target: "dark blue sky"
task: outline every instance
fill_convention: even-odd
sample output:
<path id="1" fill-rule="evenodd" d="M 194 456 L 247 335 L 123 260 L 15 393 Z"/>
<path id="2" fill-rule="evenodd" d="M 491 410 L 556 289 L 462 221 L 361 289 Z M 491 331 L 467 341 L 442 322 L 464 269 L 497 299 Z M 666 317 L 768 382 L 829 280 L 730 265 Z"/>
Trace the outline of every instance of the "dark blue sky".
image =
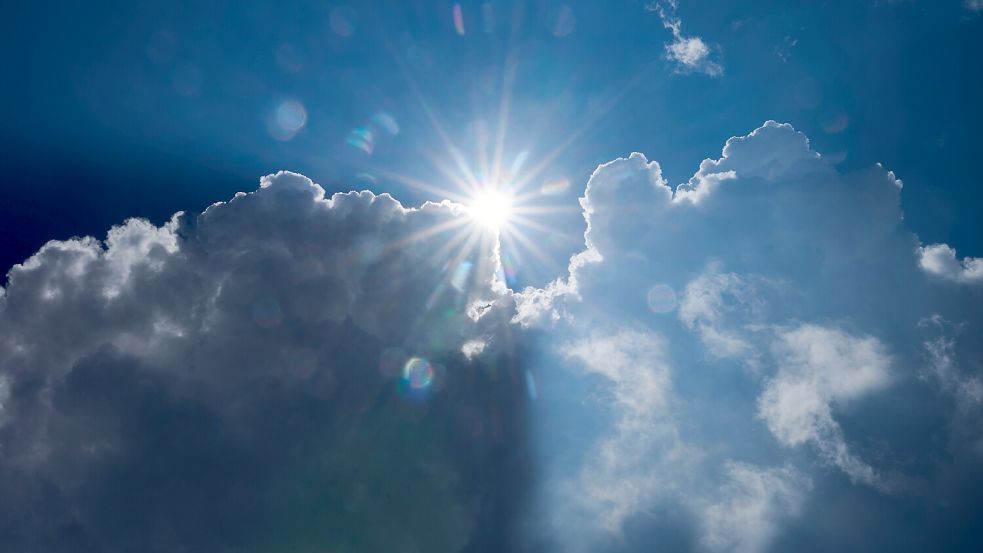
<path id="1" fill-rule="evenodd" d="M 398 174 L 453 190 L 432 160 L 450 161 L 446 145 L 421 106 L 426 101 L 448 138 L 475 165 L 481 125 L 494 138 L 504 93 L 511 92 L 503 154 L 506 163 L 528 150 L 526 168 L 559 149 L 533 183 L 564 178 L 571 184 L 549 201 L 569 210 L 543 219 L 557 234 L 538 238 L 556 266 L 519 267 L 518 282 L 541 284 L 555 277 L 578 245 L 583 225 L 575 199 L 597 164 L 638 150 L 659 161 L 672 184 L 686 181 L 705 157 L 718 157 L 721 142 L 771 119 L 791 123 L 810 137 L 814 148 L 846 170 L 882 163 L 905 181 L 904 209 L 909 225 L 927 242 L 946 242 L 969 254 L 983 249 L 983 233 L 975 211 L 981 197 L 976 160 L 983 80 L 977 68 L 983 18 L 958 2 L 804 2 L 682 3 L 677 12 L 685 34 L 702 37 L 723 69 L 722 76 L 680 72 L 663 49 L 672 36 L 655 13 L 636 1 L 592 2 L 461 2 L 461 34 L 455 26 L 453 2 L 273 3 L 251 2 L 101 2 L 94 4 L 23 3 L 7 8 L 3 23 L 6 85 L 0 92 L 2 159 L 8 177 L 0 192 L 1 263 L 5 268 L 24 259 L 47 239 L 100 233 L 129 216 L 143 216 L 160 223 L 176 210 L 198 210 L 252 186 L 257 177 L 283 168 L 302 172 L 332 191 L 366 188 L 391 192 L 408 205 L 441 197 L 436 192 L 409 188 L 392 177 Z M 278 105 L 292 99 L 306 110 L 306 124 L 288 140 L 276 140 L 269 131 Z M 376 126 L 374 151 L 368 155 L 345 142 L 352 130 L 369 125 L 378 112 L 389 114 L 399 129 L 393 136 Z"/>

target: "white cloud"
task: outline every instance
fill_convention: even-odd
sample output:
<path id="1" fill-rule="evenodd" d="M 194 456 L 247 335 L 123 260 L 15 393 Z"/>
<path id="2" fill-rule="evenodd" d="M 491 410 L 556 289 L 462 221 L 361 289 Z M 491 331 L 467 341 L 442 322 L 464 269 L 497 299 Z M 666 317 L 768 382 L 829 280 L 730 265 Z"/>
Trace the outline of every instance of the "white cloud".
<path id="1" fill-rule="evenodd" d="M 674 475 L 675 487 L 652 485 L 649 502 L 638 496 L 617 511 L 625 529 L 634 521 L 683 504 L 698 523 L 696 541 L 725 549 L 765 550 L 797 509 L 747 508 L 762 515 L 746 537 L 716 529 L 739 527 L 742 515 L 734 514 L 732 524 L 723 507 L 714 512 L 715 524 L 705 523 L 706 505 L 727 503 L 706 487 L 725 485 L 715 477 L 732 463 L 785 468 L 824 488 L 824 501 L 851 501 L 854 484 L 893 494 L 911 494 L 911 462 L 942 472 L 946 461 L 929 447 L 917 447 L 893 426 L 924 412 L 942 412 L 933 383 L 919 378 L 925 365 L 921 319 L 936 312 L 979 329 L 983 307 L 973 288 L 932 286 L 925 276 L 917 236 L 904 227 L 900 206 L 901 182 L 894 173 L 877 164 L 843 175 L 811 148 L 807 137 L 788 125 L 770 121 L 746 135 L 728 139 L 719 158 L 704 160 L 690 180 L 673 188 L 666 180 L 659 164 L 638 153 L 600 165 L 590 178 L 581 202 L 586 222 L 585 249 L 551 288 L 525 290 L 515 295 L 516 303 L 532 315 L 523 322 L 550 338 L 591 336 L 591 330 L 629 326 L 661 337 L 667 345 L 660 357 L 672 373 L 672 407 L 666 416 L 674 421 L 678 443 L 700 453 L 687 474 L 684 461 L 662 461 L 661 472 Z M 628 442 L 626 428 L 643 444 L 643 429 L 618 425 L 627 407 L 600 412 L 588 403 L 541 414 L 545 428 L 562 428 L 571 417 L 595 421 L 586 434 L 596 441 Z M 543 431 L 553 466 L 579 467 L 577 474 L 592 474 L 592 457 Z M 542 390 L 558 379 L 583 379 L 550 356 L 540 362 L 556 369 L 543 375 Z M 680 303 L 649 308 L 646 294 L 657 285 L 675 291 Z M 974 379 L 980 356 L 977 347 L 962 352 L 964 377 Z M 808 486 L 791 486 L 792 491 L 771 503 L 804 505 Z M 933 432 L 952 432 L 940 420 L 932 420 Z M 734 481 L 757 482 L 736 470 Z"/>
<path id="2" fill-rule="evenodd" d="M 672 399 L 670 369 L 666 363 L 667 345 L 663 339 L 653 334 L 631 330 L 621 330 L 608 335 L 595 335 L 561 347 L 561 355 L 578 361 L 588 374 L 600 376 L 604 379 L 598 400 L 615 415 L 611 432 L 593 444 L 581 470 L 572 480 L 561 483 L 565 491 L 565 509 L 572 509 L 582 516 L 581 524 L 599 524 L 606 532 L 619 533 L 625 519 L 650 504 L 673 485 L 666 466 L 686 453 L 678 438 L 670 407 Z M 564 518 L 564 524 L 569 524 L 569 518 Z"/>
<path id="3" fill-rule="evenodd" d="M 485 341 L 478 339 L 465 341 L 461 348 L 461 352 L 470 360 L 482 353 L 487 345 Z"/>
<path id="4" fill-rule="evenodd" d="M 712 59 L 711 49 L 701 37 L 684 35 L 682 31 L 682 22 L 675 14 L 677 6 L 675 1 L 664 2 L 659 1 L 648 4 L 647 8 L 651 11 L 657 11 L 664 27 L 672 32 L 673 38 L 672 42 L 666 44 L 665 49 L 667 58 L 676 64 L 678 72 L 699 72 L 712 76 L 719 76 L 723 74 L 723 66 L 718 62 Z"/>
<path id="5" fill-rule="evenodd" d="M 943 278 L 957 282 L 970 283 L 983 282 L 983 258 L 964 257 L 961 261 L 957 258 L 955 250 L 946 244 L 933 244 L 919 248 L 919 265 L 925 271 Z"/>
<path id="6" fill-rule="evenodd" d="M 840 330 L 810 325 L 803 325 L 780 333 L 772 347 L 778 369 L 777 374 L 769 380 L 759 401 L 759 413 L 777 439 L 786 446 L 796 446 L 807 442 L 815 445 L 825 459 L 842 469 L 852 480 L 880 487 L 886 486 L 873 469 L 849 451 L 841 430 L 833 417 L 833 406 L 841 406 L 888 385 L 890 360 L 881 343 L 874 337 L 854 337 Z"/>
<path id="7" fill-rule="evenodd" d="M 774 468 L 763 468 L 744 463 L 728 462 L 725 466 L 728 478 L 721 491 L 721 497 L 704 509 L 702 515 L 705 532 L 702 540 L 709 550 L 739 553 L 752 553 L 766 550 L 779 529 L 779 523 L 800 514 L 805 495 L 811 487 L 811 481 L 790 467 Z"/>
<path id="8" fill-rule="evenodd" d="M 709 49 L 700 37 L 684 37 L 680 35 L 675 37 L 675 41 L 667 45 L 667 53 L 671 59 L 689 68 L 695 68 L 704 63 L 710 52 Z M 714 74 L 720 69 L 715 69 L 707 73 Z"/>
<path id="9" fill-rule="evenodd" d="M 777 373 L 770 378 L 759 400 L 759 413 L 777 439 L 787 447 L 812 442 L 827 460 L 844 470 L 854 480 L 882 487 L 881 480 L 871 468 L 851 453 L 832 414 L 833 406 L 887 386 L 890 360 L 877 340 L 869 337 L 857 338 L 838 330 L 811 325 L 802 325 L 793 329 L 773 328 L 762 324 L 762 314 L 765 308 L 745 280 L 732 273 L 720 274 L 712 268 L 688 283 L 680 309 L 679 318 L 689 329 L 697 331 L 708 354 L 717 358 L 737 358 L 756 371 L 769 363 L 777 368 Z M 724 320 L 738 312 L 745 326 L 729 327 Z M 771 359 L 765 362 L 762 350 L 770 350 Z"/>
<path id="10" fill-rule="evenodd" d="M 964 4 L 967 9 L 974 11 L 979 11 L 983 10 L 983 0 L 964 0 Z"/>
<path id="11" fill-rule="evenodd" d="M 679 310 L 679 318 L 688 328 L 698 332 L 708 353 L 717 358 L 731 357 L 742 358 L 752 362 L 756 356 L 753 346 L 739 332 L 724 328 L 724 320 L 728 311 L 732 311 L 736 304 L 745 307 L 754 302 L 753 293 L 748 285 L 735 273 L 718 273 L 713 267 L 690 282 L 686 286 Z M 725 295 L 734 300 L 730 302 L 725 302 Z"/>

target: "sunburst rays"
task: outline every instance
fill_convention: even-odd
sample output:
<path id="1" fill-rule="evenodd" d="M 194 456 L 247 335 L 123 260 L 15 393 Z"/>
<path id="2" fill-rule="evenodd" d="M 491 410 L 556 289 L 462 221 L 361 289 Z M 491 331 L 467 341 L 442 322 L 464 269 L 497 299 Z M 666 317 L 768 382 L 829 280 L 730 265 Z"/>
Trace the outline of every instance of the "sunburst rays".
<path id="1" fill-rule="evenodd" d="M 440 114 L 426 97 L 399 50 L 390 44 L 390 51 L 416 104 L 437 137 L 437 147 L 423 150 L 423 157 L 433 170 L 433 178 L 425 181 L 407 175 L 382 170 L 378 175 L 439 200 L 447 199 L 462 206 L 462 217 L 402 239 L 403 243 L 445 232 L 452 233 L 441 253 L 457 258 L 471 254 L 474 247 L 484 248 L 478 253 L 483 257 L 490 247 L 499 258 L 498 272 L 510 287 L 525 282 L 550 279 L 563 269 L 550 253 L 550 247 L 571 245 L 575 238 L 565 236 L 549 223 L 549 216 L 579 212 L 581 208 L 562 193 L 570 183 L 567 179 L 548 179 L 553 163 L 602 116 L 616 105 L 650 68 L 644 68 L 600 110 L 587 110 L 582 121 L 559 142 L 510 151 L 510 136 L 517 133 L 508 125 L 513 119 L 513 96 L 520 58 L 518 37 L 522 21 L 521 4 L 513 14 L 509 38 L 498 83 L 497 105 L 474 103 L 473 121 L 485 121 L 488 115 L 492 125 L 476 124 L 471 126 L 469 142 L 474 144 L 474 151 L 466 154 L 464 145 L 455 142 Z M 525 121 L 526 129 L 520 129 L 525 140 L 551 126 L 549 121 Z M 475 237 L 490 230 L 494 239 L 490 243 Z M 542 151 L 533 156 L 530 151 Z"/>

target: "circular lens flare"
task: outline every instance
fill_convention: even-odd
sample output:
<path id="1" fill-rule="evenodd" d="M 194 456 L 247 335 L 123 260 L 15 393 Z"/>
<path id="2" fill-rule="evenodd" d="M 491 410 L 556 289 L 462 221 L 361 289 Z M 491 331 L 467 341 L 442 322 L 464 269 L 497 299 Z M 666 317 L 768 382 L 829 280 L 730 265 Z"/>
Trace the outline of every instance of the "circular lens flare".
<path id="1" fill-rule="evenodd" d="M 429 387 L 433 380 L 434 376 L 434 371 L 430 363 L 425 359 L 418 357 L 413 357 L 406 362 L 403 371 L 403 379 L 412 390 L 420 390 Z"/>
<path id="2" fill-rule="evenodd" d="M 500 228 L 509 218 L 512 209 L 510 198 L 498 190 L 488 190 L 478 193 L 471 203 L 469 210 L 472 217 L 477 222 L 489 228 L 496 229 Z"/>

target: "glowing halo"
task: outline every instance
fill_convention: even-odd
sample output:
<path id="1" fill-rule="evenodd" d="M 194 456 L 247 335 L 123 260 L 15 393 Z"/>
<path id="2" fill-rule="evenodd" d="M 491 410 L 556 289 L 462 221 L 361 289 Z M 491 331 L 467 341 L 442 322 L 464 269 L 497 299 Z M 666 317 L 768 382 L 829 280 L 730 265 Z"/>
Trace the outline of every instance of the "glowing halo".
<path id="1" fill-rule="evenodd" d="M 468 208 L 468 212 L 475 221 L 489 228 L 498 229 L 506 223 L 511 215 L 512 207 L 511 199 L 505 194 L 498 190 L 485 190 L 477 194 L 473 199 Z"/>
<path id="2" fill-rule="evenodd" d="M 578 245 L 580 238 L 566 233 L 549 220 L 549 214 L 580 213 L 582 208 L 569 194 L 570 176 L 552 165 L 559 155 L 587 131 L 589 127 L 623 97 L 645 73 L 641 73 L 603 109 L 592 112 L 586 120 L 563 140 L 531 158 L 536 150 L 529 144 L 515 144 L 515 151 L 510 147 L 509 124 L 518 55 L 516 42 L 511 41 L 502 74 L 497 113 L 483 113 L 485 106 L 478 106 L 478 113 L 465 130 L 474 138 L 455 141 L 442 121 L 437 109 L 421 92 L 412 68 L 394 48 L 392 53 L 410 91 L 438 139 L 437 147 L 421 149 L 424 161 L 429 162 L 433 174 L 425 179 L 376 167 L 372 169 L 375 175 L 425 193 L 431 201 L 449 201 L 461 216 L 402 236 L 385 247 L 396 248 L 439 234 L 447 234 L 446 242 L 433 256 L 447 277 L 428 297 L 425 306 L 428 313 L 447 295 L 466 296 L 477 275 L 493 274 L 505 289 L 523 285 L 525 279 L 549 279 L 567 269 L 552 256 L 557 245 Z M 365 141 L 360 134 L 353 137 L 359 148 Z M 375 128 L 386 129 L 382 122 L 374 121 Z M 535 126 L 550 123 L 547 116 Z M 558 26 L 572 26 L 571 19 Z M 392 124 L 393 134 L 400 129 Z M 568 29 L 556 32 L 563 35 Z"/>

